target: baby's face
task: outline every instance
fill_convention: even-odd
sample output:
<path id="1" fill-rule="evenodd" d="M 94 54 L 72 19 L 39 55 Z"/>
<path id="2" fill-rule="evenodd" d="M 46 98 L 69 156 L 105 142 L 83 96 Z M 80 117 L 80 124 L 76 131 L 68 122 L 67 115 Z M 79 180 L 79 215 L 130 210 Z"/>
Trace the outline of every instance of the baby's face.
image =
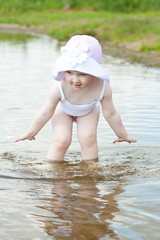
<path id="1" fill-rule="evenodd" d="M 76 71 L 73 71 L 69 70 L 71 71 L 66 71 L 65 74 L 65 80 L 70 84 L 76 89 L 81 89 L 89 85 L 93 79 L 94 77 L 85 73 L 80 72 Z"/>

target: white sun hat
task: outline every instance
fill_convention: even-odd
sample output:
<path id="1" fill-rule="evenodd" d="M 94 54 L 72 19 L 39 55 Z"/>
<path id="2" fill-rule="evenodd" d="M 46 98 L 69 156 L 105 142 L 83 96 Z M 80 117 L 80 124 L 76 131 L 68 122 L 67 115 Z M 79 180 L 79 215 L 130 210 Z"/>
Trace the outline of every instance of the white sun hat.
<path id="1" fill-rule="evenodd" d="M 61 55 L 57 60 L 55 63 L 53 70 L 53 77 L 54 79 L 59 81 L 64 78 L 64 72 L 67 71 L 71 70 L 72 71 L 76 71 L 88 74 L 104 80 L 109 82 L 109 73 L 108 69 L 102 67 L 101 63 L 102 51 L 101 45 L 99 43 L 97 39 L 91 36 L 85 35 L 75 35 L 68 41 L 66 45 L 61 48 Z"/>

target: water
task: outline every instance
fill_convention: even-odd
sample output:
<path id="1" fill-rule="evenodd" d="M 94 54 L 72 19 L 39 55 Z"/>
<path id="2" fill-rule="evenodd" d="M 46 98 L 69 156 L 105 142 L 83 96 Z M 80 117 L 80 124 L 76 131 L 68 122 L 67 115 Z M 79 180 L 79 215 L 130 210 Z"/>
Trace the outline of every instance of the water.
<path id="1" fill-rule="evenodd" d="M 34 115 L 42 105 L 47 96 L 49 89 L 52 84 L 52 64 L 59 54 L 59 47 L 57 41 L 49 37 L 41 35 L 26 35 L 12 32 L 8 33 L 0 32 L 0 101 L 1 105 L 0 112 L 0 158 L 1 162 L 0 175 L 0 209 L 1 214 L 0 223 L 0 239 L 7 240 L 49 240 L 53 239 L 60 240 L 97 240 L 120 239 L 125 240 L 160 239 L 160 158 L 160 126 L 159 122 L 160 116 L 160 70 L 144 67 L 140 65 L 132 65 L 127 62 L 104 55 L 103 62 L 111 71 L 111 83 L 113 90 L 114 103 L 121 116 L 129 134 L 133 137 L 138 139 L 138 143 L 134 144 L 123 143 L 117 144 L 112 143 L 116 138 L 101 114 L 98 130 L 99 162 L 82 162 L 80 156 L 80 149 L 76 135 L 76 123 L 73 129 L 73 141 L 66 155 L 64 163 L 54 164 L 49 167 L 45 162 L 45 158 L 51 138 L 51 126 L 49 122 L 38 135 L 35 142 L 26 141 L 14 144 L 14 138 L 26 128 Z"/>

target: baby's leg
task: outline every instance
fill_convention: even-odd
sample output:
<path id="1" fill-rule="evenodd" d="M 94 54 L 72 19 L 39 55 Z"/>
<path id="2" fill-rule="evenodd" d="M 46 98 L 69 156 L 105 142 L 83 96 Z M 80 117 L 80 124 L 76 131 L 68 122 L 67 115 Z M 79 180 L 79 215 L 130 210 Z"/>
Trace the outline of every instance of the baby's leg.
<path id="1" fill-rule="evenodd" d="M 77 125 L 78 137 L 81 147 L 81 149 L 82 159 L 86 160 L 90 159 L 94 159 L 98 158 L 98 154 L 97 135 L 97 128 L 99 117 L 100 110 L 99 106 L 96 106 L 93 111 L 86 115 L 81 117 L 77 117 Z"/>
<path id="2" fill-rule="evenodd" d="M 64 160 L 64 156 L 67 150 L 70 145 L 72 138 L 72 129 L 73 121 L 72 117 L 68 115 L 62 111 L 58 109 L 57 108 L 52 119 L 53 135 L 53 140 L 49 150 L 47 154 L 47 160 L 54 161 L 58 160 L 56 161 Z"/>

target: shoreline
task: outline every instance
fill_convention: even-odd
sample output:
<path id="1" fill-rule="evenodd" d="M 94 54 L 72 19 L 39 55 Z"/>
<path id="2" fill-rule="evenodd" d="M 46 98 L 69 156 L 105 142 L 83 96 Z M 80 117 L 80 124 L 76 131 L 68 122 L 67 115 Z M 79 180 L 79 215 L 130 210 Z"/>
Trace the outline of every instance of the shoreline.
<path id="1" fill-rule="evenodd" d="M 104 52 L 114 57 L 117 57 L 130 62 L 131 63 L 138 63 L 143 65 L 147 67 L 160 68 L 160 53 L 159 53 L 152 51 L 148 53 L 146 52 L 141 52 L 137 50 L 136 49 L 136 43 L 130 44 L 120 43 L 116 45 L 110 42 L 105 41 L 101 41 L 101 42 Z M 30 26 L 15 24 L 0 24 L 0 30 L 11 31 L 15 31 L 23 33 L 34 33 L 47 35 L 53 38 L 54 38 L 54 36 L 48 33 L 43 27 L 44 26 Z"/>

